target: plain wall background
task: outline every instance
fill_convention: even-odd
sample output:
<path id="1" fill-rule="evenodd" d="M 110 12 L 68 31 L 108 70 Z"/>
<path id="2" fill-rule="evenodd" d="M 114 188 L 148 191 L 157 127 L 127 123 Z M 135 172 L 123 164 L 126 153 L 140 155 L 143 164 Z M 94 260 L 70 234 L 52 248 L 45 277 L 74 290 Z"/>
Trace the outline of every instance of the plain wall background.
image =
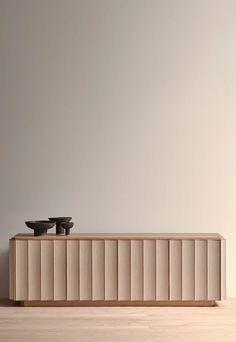
<path id="1" fill-rule="evenodd" d="M 0 297 L 6 296 L 8 292 L 8 239 L 16 233 L 29 231 L 24 225 L 25 219 L 40 219 L 56 215 L 72 215 L 76 224 L 74 231 L 89 232 L 219 232 L 227 238 L 227 264 L 228 296 L 236 296 L 236 91 L 236 20 L 236 0 L 52 0 L 0 0 L 0 207 L 1 229 L 0 252 Z"/>

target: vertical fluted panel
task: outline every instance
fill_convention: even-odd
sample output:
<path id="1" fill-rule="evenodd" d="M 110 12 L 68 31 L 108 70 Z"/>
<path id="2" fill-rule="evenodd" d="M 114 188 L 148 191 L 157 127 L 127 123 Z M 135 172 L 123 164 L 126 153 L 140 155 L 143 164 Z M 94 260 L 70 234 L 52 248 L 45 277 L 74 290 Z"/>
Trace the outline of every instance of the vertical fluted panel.
<path id="1" fill-rule="evenodd" d="M 92 299 L 95 300 L 104 300 L 105 298 L 105 243 L 102 239 L 102 241 L 97 240 L 93 240 L 92 243 Z"/>
<path id="2" fill-rule="evenodd" d="M 40 300 L 41 298 L 41 241 L 28 240 L 28 280 L 29 292 L 28 297 L 29 295 L 29 300 Z"/>
<path id="3" fill-rule="evenodd" d="M 9 242 L 9 297 L 11 300 L 15 300 L 15 285 L 16 281 L 15 276 L 15 240 L 11 239 Z"/>
<path id="4" fill-rule="evenodd" d="M 16 300 L 28 300 L 28 241 L 21 240 L 17 240 L 16 243 Z"/>
<path id="5" fill-rule="evenodd" d="M 144 240 L 143 243 L 143 266 L 144 278 L 143 283 L 144 289 L 144 300 L 155 300 L 156 298 L 156 241 L 154 240 Z"/>
<path id="6" fill-rule="evenodd" d="M 66 300 L 67 296 L 66 283 L 67 283 L 66 278 L 67 273 L 66 270 L 66 240 L 55 240 L 54 243 L 54 300 Z"/>
<path id="7" fill-rule="evenodd" d="M 105 243 L 105 299 L 108 300 L 117 300 L 118 298 L 118 241 L 114 240 L 106 240 Z"/>
<path id="8" fill-rule="evenodd" d="M 54 241 L 48 240 L 42 240 L 41 243 L 41 300 L 53 300 L 54 298 Z"/>
<path id="9" fill-rule="evenodd" d="M 220 297 L 220 241 L 216 241 L 210 240 L 208 242 L 208 298 L 209 300 L 214 299 L 219 299 Z"/>
<path id="10" fill-rule="evenodd" d="M 137 240 L 131 240 L 131 300 L 143 300 L 143 241 Z"/>
<path id="11" fill-rule="evenodd" d="M 207 264 L 207 241 L 203 240 L 196 240 L 195 243 L 195 300 L 207 300 L 207 275 L 208 271 Z"/>
<path id="12" fill-rule="evenodd" d="M 9 294 L 11 299 L 18 300 L 116 300 L 159 300 L 211 300 L 224 299 L 226 295 L 225 275 L 225 240 L 139 240 L 48 240 L 42 239 L 22 240 L 10 240 L 9 263 L 9 277 L 10 281 Z"/>
<path id="13" fill-rule="evenodd" d="M 169 288 L 169 244 L 167 240 L 157 240 L 156 243 L 156 300 L 168 300 L 169 298 L 168 290 Z"/>
<path id="14" fill-rule="evenodd" d="M 118 300 L 130 300 L 131 298 L 131 241 L 125 240 L 119 240 L 118 243 Z"/>
<path id="15" fill-rule="evenodd" d="M 193 240 L 183 240 L 182 243 L 182 299 L 185 300 L 194 300 L 195 298 L 195 244 Z"/>
<path id="16" fill-rule="evenodd" d="M 178 240 L 170 240 L 169 243 L 169 277 L 170 285 L 169 283 L 170 293 L 170 300 L 181 300 L 182 298 L 182 245 L 181 247 L 182 241 Z"/>
<path id="17" fill-rule="evenodd" d="M 79 241 L 75 240 L 67 240 L 67 300 L 79 300 Z"/>
<path id="18" fill-rule="evenodd" d="M 90 240 L 80 240 L 80 299 L 83 300 L 92 300 L 92 241 Z"/>
<path id="19" fill-rule="evenodd" d="M 220 267 L 221 269 L 220 274 L 221 278 L 221 282 L 220 287 L 221 285 L 220 298 L 221 300 L 226 299 L 226 242 L 225 240 L 221 240 L 221 244 L 220 249 L 221 258 L 220 263 L 221 263 Z"/>

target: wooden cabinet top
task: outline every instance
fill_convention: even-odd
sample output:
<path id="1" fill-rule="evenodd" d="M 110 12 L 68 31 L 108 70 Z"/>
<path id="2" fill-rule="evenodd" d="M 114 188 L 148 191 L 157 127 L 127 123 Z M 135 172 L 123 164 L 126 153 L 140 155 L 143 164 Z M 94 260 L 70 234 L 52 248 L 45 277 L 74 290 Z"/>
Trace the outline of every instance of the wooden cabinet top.
<path id="1" fill-rule="evenodd" d="M 36 237 L 32 234 L 17 234 L 11 239 L 16 240 L 224 240 L 224 237 L 219 234 L 213 233 L 168 233 L 170 234 L 162 233 L 129 233 L 123 234 L 125 233 L 79 233 L 75 234 L 67 235 L 62 235 L 50 234 Z"/>

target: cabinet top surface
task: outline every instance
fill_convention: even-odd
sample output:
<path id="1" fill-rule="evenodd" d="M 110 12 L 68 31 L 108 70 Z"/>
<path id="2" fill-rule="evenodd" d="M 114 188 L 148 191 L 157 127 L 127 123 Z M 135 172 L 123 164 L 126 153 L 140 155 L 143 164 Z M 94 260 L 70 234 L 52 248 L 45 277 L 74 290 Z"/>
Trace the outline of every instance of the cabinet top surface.
<path id="1" fill-rule="evenodd" d="M 79 233 L 75 234 L 67 235 L 62 235 L 50 234 L 42 236 L 35 236 L 32 234 L 19 234 L 15 235 L 12 239 L 17 240 L 185 240 L 183 239 L 190 240 L 223 240 L 224 238 L 220 234 L 214 233 L 135 233 L 103 233 Z"/>

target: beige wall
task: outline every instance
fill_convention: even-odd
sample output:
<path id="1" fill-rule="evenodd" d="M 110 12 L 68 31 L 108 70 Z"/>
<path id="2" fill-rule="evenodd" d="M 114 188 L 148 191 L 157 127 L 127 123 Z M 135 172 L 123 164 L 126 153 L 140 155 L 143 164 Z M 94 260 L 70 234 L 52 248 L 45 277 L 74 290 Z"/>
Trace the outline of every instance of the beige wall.
<path id="1" fill-rule="evenodd" d="M 73 215 L 77 231 L 94 232 L 220 232 L 227 238 L 228 296 L 236 296 L 236 106 L 235 98 L 236 76 L 235 20 L 236 0 L 83 0 L 0 0 L 0 207 L 1 228 L 0 251 L 0 275 L 7 278 L 7 260 L 8 238 L 17 232 L 28 232 L 23 223 L 27 219 L 40 219 L 52 215 Z M 7 295 L 7 282 L 0 281 L 0 296 Z"/>

